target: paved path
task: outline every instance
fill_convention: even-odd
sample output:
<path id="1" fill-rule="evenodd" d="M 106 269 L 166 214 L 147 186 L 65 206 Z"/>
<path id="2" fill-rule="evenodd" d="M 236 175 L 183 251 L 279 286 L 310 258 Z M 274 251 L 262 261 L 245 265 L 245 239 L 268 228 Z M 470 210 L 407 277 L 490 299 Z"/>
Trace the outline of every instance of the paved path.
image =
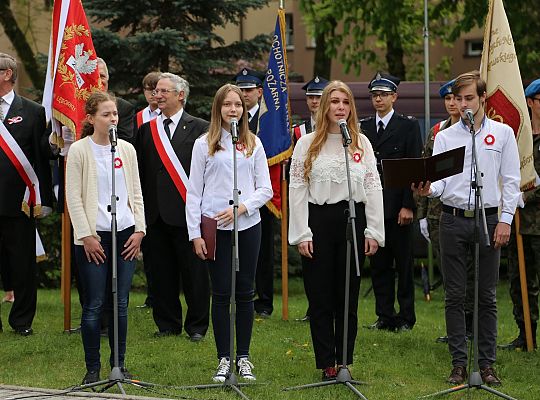
<path id="1" fill-rule="evenodd" d="M 0 399 L 5 400 L 15 400 L 19 399 L 38 400 L 48 400 L 52 399 L 57 400 L 108 400 L 113 399 L 136 400 L 164 400 L 164 398 L 159 399 L 152 397 L 148 397 L 129 395 L 124 396 L 120 394 L 97 393 L 83 392 L 72 393 L 68 394 L 64 391 L 48 389 L 33 388 L 12 386 L 4 385 L 0 385 Z"/>

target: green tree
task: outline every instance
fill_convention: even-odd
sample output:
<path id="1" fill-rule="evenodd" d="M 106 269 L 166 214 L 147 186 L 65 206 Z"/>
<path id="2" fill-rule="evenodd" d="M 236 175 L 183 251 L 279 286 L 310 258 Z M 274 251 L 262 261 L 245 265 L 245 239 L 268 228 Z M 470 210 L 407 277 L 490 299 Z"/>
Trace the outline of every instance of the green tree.
<path id="1" fill-rule="evenodd" d="M 267 4 L 268 0 L 161 0 L 157 1 L 145 0 L 84 0 L 85 9 L 90 19 L 104 27 L 100 29 L 93 29 L 93 39 L 97 54 L 106 60 L 110 70 L 111 80 L 111 89 L 128 96 L 140 87 L 142 78 L 147 72 L 154 70 L 168 71 L 179 74 L 187 79 L 191 87 L 191 93 L 187 108 L 195 115 L 208 117 L 212 98 L 216 89 L 231 78 L 238 68 L 237 61 L 241 59 L 248 60 L 258 60 L 269 47 L 268 35 L 259 35 L 250 40 L 239 41 L 226 45 L 224 39 L 216 33 L 216 28 L 224 26 L 228 23 L 237 23 L 241 17 L 245 17 L 249 9 L 260 8 Z"/>
<path id="2" fill-rule="evenodd" d="M 330 0 L 300 0 L 306 23 L 313 34 L 317 37 L 321 35 L 326 39 L 324 45 L 326 54 L 333 58 L 339 57 L 347 73 L 352 69 L 359 73 L 363 64 L 390 71 L 391 74 L 406 79 L 421 79 L 423 71 L 423 28 L 424 22 L 423 3 L 416 0 L 344 0 L 337 2 Z M 483 27 L 488 8 L 488 0 L 440 0 L 429 2 L 429 31 L 432 45 L 438 38 L 444 45 L 451 46 L 462 34 L 468 32 L 476 26 Z M 519 0 L 506 0 L 505 6 L 515 43 L 523 78 L 531 78 L 540 76 L 540 36 L 532 33 L 540 29 L 540 9 L 535 2 L 526 2 Z M 443 68 L 448 65 L 449 60 L 443 59 L 440 65 L 434 68 Z M 332 23 L 328 22 L 331 17 L 340 24 Z"/>
<path id="3" fill-rule="evenodd" d="M 536 1 L 506 0 L 504 4 L 507 17 L 511 28 L 521 73 L 522 79 L 537 79 L 540 75 L 540 37 L 537 33 L 540 29 L 540 9 Z M 488 10 L 489 0 L 440 0 L 433 10 L 431 17 L 436 20 L 447 21 L 444 27 L 438 27 L 439 31 L 436 33 L 450 43 L 456 40 L 461 34 L 470 31 L 474 26 L 483 27 Z"/>
<path id="4" fill-rule="evenodd" d="M 43 60 L 40 60 L 37 53 L 34 49 L 36 48 L 31 16 L 31 4 L 29 0 L 15 0 L 14 2 L 21 8 L 25 10 L 24 15 L 20 16 L 16 15 L 11 0 L 0 0 L 0 23 L 22 62 L 29 77 L 35 89 L 39 91 L 44 87 L 45 65 L 41 61 L 46 62 L 46 58 L 42 57 Z M 44 0 L 43 6 L 46 11 L 50 8 L 50 4 L 48 0 Z"/>

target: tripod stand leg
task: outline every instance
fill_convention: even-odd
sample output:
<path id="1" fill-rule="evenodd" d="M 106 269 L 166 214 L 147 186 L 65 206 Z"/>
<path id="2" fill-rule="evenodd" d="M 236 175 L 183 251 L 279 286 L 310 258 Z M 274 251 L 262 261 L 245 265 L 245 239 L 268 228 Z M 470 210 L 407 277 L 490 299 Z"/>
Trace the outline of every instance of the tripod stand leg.
<path id="1" fill-rule="evenodd" d="M 485 385 L 481 385 L 479 388 L 487 391 L 497 396 L 507 400 L 516 400 L 516 399 L 510 396 L 500 392 L 490 387 Z"/>
<path id="2" fill-rule="evenodd" d="M 427 395 L 426 395 L 419 397 L 419 399 L 423 399 L 440 396 L 447 394 L 449 394 L 470 388 L 470 384 L 464 384 L 462 385 L 456 386 L 451 388 Z"/>
<path id="3" fill-rule="evenodd" d="M 292 387 L 284 388 L 283 391 L 302 390 L 302 389 L 320 387 L 336 384 L 338 382 L 335 380 L 331 380 L 329 381 L 325 381 L 302 385 Z"/>
<path id="4" fill-rule="evenodd" d="M 238 387 L 234 385 L 230 385 L 229 387 L 238 394 L 241 398 L 245 400 L 249 400 L 249 399 Z"/>
<path id="5" fill-rule="evenodd" d="M 357 390 L 351 382 L 344 382 L 345 385 L 354 393 L 360 398 L 363 400 L 367 400 L 367 399 L 361 392 Z"/>

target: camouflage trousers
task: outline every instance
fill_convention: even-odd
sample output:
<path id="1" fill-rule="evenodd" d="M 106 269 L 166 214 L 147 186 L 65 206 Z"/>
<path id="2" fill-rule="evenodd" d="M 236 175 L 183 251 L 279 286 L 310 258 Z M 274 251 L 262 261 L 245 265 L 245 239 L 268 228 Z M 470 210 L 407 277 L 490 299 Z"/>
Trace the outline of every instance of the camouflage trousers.
<path id="1" fill-rule="evenodd" d="M 526 278 L 531 321 L 534 322 L 538 321 L 539 317 L 538 297 L 539 293 L 540 265 L 540 236 L 530 235 L 522 235 L 526 270 Z M 516 236 L 512 234 L 508 248 L 508 272 L 510 284 L 510 294 L 513 304 L 513 312 L 516 322 L 522 322 L 524 321 L 518 261 L 517 253 Z"/>

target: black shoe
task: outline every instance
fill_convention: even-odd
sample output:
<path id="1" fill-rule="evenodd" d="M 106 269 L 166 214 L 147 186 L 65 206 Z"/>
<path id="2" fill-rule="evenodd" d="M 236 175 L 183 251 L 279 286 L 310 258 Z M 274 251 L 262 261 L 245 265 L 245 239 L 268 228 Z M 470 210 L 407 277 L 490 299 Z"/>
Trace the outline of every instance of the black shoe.
<path id="1" fill-rule="evenodd" d="M 447 382 L 451 384 L 458 385 L 462 384 L 467 380 L 468 376 L 465 366 L 455 366 L 452 370 Z"/>
<path id="2" fill-rule="evenodd" d="M 94 383 L 99 381 L 100 379 L 99 374 L 99 370 L 97 371 L 87 371 L 87 372 L 84 377 L 82 382 L 81 385 L 85 385 Z"/>
<path id="3" fill-rule="evenodd" d="M 161 331 L 158 331 L 154 333 L 154 337 L 158 338 L 170 336 L 177 336 L 181 334 L 181 331 L 169 330 L 165 330 Z"/>
<path id="4" fill-rule="evenodd" d="M 205 336 L 199 333 L 195 333 L 191 335 L 190 336 L 190 341 L 195 342 L 199 342 L 203 340 Z"/>
<path id="5" fill-rule="evenodd" d="M 33 334 L 33 330 L 30 326 L 30 328 L 17 328 L 14 330 L 16 334 L 26 337 L 27 336 L 29 336 Z"/>
<path id="6" fill-rule="evenodd" d="M 500 349 L 505 350 L 526 350 L 527 348 L 526 342 L 525 338 L 520 335 L 519 336 L 509 343 L 496 346 Z"/>
<path id="7" fill-rule="evenodd" d="M 371 329 L 382 330 L 395 331 L 395 327 L 389 323 L 384 321 L 380 319 L 379 319 L 372 324 L 365 327 Z"/>
<path id="8" fill-rule="evenodd" d="M 397 330 L 399 331 L 397 332 L 407 332 L 412 330 L 413 328 L 414 327 L 407 323 L 402 323 L 404 324 L 401 324 Z"/>
<path id="9" fill-rule="evenodd" d="M 448 336 L 444 335 L 446 336 L 441 336 L 436 338 L 435 341 L 437 343 L 448 343 Z"/>
<path id="10" fill-rule="evenodd" d="M 266 319 L 270 318 L 271 314 L 271 313 L 265 310 L 264 310 L 260 312 L 256 312 L 256 313 L 259 318 Z"/>
<path id="11" fill-rule="evenodd" d="M 305 315 L 304 317 L 295 319 L 295 321 L 300 322 L 309 322 L 310 318 L 309 315 Z"/>
<path id="12" fill-rule="evenodd" d="M 103 337 L 107 338 L 108 336 L 108 327 L 105 327 L 100 329 L 100 336 Z"/>
<path id="13" fill-rule="evenodd" d="M 148 308 L 152 308 L 149 304 L 145 303 L 142 304 L 135 307 L 141 309 Z"/>
<path id="14" fill-rule="evenodd" d="M 122 367 L 121 366 L 120 370 L 124 377 L 124 379 L 131 380 L 133 379 L 133 375 L 126 369 L 128 368 Z"/>

